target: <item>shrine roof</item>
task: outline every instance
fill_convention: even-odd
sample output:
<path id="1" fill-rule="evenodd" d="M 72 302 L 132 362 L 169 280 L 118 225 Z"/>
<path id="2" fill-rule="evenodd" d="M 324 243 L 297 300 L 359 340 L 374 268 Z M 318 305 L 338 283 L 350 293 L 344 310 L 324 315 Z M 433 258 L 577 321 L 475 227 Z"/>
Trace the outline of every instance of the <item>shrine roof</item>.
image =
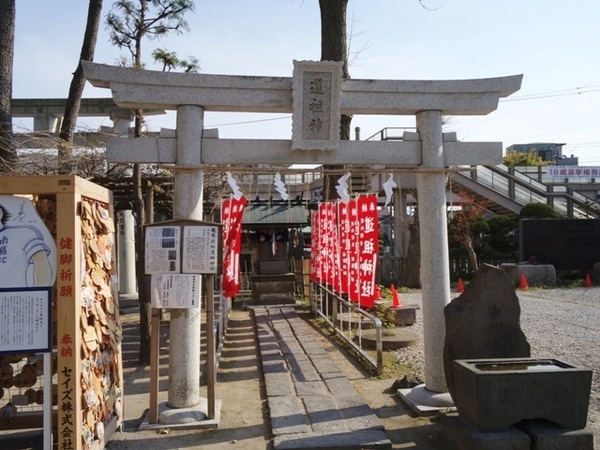
<path id="1" fill-rule="evenodd" d="M 258 203 L 249 205 L 245 208 L 242 222 L 244 226 L 267 226 L 293 225 L 295 226 L 304 225 L 308 224 L 307 211 L 304 205 L 297 205 L 285 203 L 276 204 L 274 203 Z"/>

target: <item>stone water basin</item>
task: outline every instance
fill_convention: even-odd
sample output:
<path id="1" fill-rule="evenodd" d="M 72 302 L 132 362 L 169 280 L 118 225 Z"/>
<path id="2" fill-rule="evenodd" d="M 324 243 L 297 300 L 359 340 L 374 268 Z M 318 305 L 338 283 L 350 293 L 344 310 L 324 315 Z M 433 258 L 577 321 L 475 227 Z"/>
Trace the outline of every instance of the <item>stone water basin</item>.
<path id="1" fill-rule="evenodd" d="M 500 359 L 485 359 L 453 360 L 453 368 L 456 393 L 454 400 L 460 416 L 466 421 L 482 432 L 503 431 L 524 419 L 546 419 L 563 428 L 570 429 L 582 429 L 586 426 L 592 375 L 592 371 L 554 358 L 502 358 Z"/>

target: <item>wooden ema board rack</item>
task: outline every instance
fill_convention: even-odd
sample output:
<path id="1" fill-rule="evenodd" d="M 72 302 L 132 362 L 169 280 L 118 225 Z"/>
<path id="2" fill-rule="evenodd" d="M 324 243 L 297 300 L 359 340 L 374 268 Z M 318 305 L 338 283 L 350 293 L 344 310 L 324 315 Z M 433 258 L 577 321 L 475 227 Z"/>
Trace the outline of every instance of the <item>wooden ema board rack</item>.
<path id="1" fill-rule="evenodd" d="M 116 272 L 114 220 L 111 191 L 76 176 L 0 176 L 0 195 L 27 195 L 34 203 L 40 215 L 55 238 L 57 253 L 57 273 L 53 294 L 53 353 L 55 357 L 53 387 L 43 386 L 37 390 L 53 388 L 53 411 L 59 450 L 102 449 L 123 420 L 123 380 L 121 342 L 122 334 L 118 306 L 118 287 Z M 0 420 L 0 430 L 40 427 L 42 423 L 42 409 L 34 410 L 30 407 L 19 410 L 11 417 Z M 13 371 L 35 368 L 36 355 L 26 354 L 20 356 L 10 355 Z M 13 394 L 21 395 L 25 386 L 19 388 L 10 380 L 4 380 L 4 398 L 0 400 L 0 408 L 7 405 Z M 0 355 L 5 360 L 9 355 Z"/>

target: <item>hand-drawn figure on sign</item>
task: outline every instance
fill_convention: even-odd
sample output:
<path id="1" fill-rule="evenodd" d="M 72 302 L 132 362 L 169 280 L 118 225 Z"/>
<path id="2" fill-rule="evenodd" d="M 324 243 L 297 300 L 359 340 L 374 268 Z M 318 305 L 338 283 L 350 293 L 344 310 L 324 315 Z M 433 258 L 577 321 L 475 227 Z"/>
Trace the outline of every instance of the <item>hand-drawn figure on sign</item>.
<path id="1" fill-rule="evenodd" d="M 9 288 L 43 286 L 52 286 L 55 280 L 56 272 L 56 247 L 51 235 L 42 220 L 37 213 L 32 202 L 26 198 L 9 196 L 0 196 L 0 289 Z"/>

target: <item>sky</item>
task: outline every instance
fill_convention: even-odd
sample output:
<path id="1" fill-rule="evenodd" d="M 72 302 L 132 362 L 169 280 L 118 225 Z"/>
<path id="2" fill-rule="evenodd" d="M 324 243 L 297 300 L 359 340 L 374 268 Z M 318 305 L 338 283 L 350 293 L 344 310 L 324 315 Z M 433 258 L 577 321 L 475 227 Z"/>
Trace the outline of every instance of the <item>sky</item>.
<path id="1" fill-rule="evenodd" d="M 500 101 L 498 110 L 486 116 L 449 117 L 443 131 L 455 131 L 460 141 L 501 141 L 504 146 L 540 142 L 564 143 L 563 155 L 579 157 L 579 165 L 600 165 L 600 25 L 600 3 L 596 0 L 494 0 L 349 0 L 347 17 L 350 40 L 350 74 L 353 79 L 438 80 L 490 78 L 523 74 L 521 90 Z M 187 14 L 190 32 L 142 43 L 146 69 L 162 70 L 151 58 L 153 49 L 162 48 L 176 52 L 181 59 L 192 55 L 199 60 L 202 73 L 292 77 L 293 60 L 320 60 L 320 20 L 318 0 L 195 0 L 195 12 Z M 16 0 L 15 50 L 13 80 L 13 98 L 66 98 L 71 78 L 79 57 L 85 26 L 88 2 L 81 0 Z M 205 113 L 205 128 L 219 127 L 219 137 L 289 139 L 291 135 L 290 115 Z M 355 116 L 351 128 L 360 127 L 362 140 L 386 127 L 415 127 L 413 116 Z M 113 1 L 105 0 L 94 62 L 113 65 L 125 52 L 110 44 L 104 21 Z M 175 127 L 175 113 L 147 118 L 150 130 Z M 110 90 L 94 88 L 88 82 L 83 97 L 110 97 Z M 108 118 L 82 121 L 78 125 L 84 129 L 112 125 Z M 32 123 L 25 119 L 15 119 L 15 131 L 31 129 Z"/>

